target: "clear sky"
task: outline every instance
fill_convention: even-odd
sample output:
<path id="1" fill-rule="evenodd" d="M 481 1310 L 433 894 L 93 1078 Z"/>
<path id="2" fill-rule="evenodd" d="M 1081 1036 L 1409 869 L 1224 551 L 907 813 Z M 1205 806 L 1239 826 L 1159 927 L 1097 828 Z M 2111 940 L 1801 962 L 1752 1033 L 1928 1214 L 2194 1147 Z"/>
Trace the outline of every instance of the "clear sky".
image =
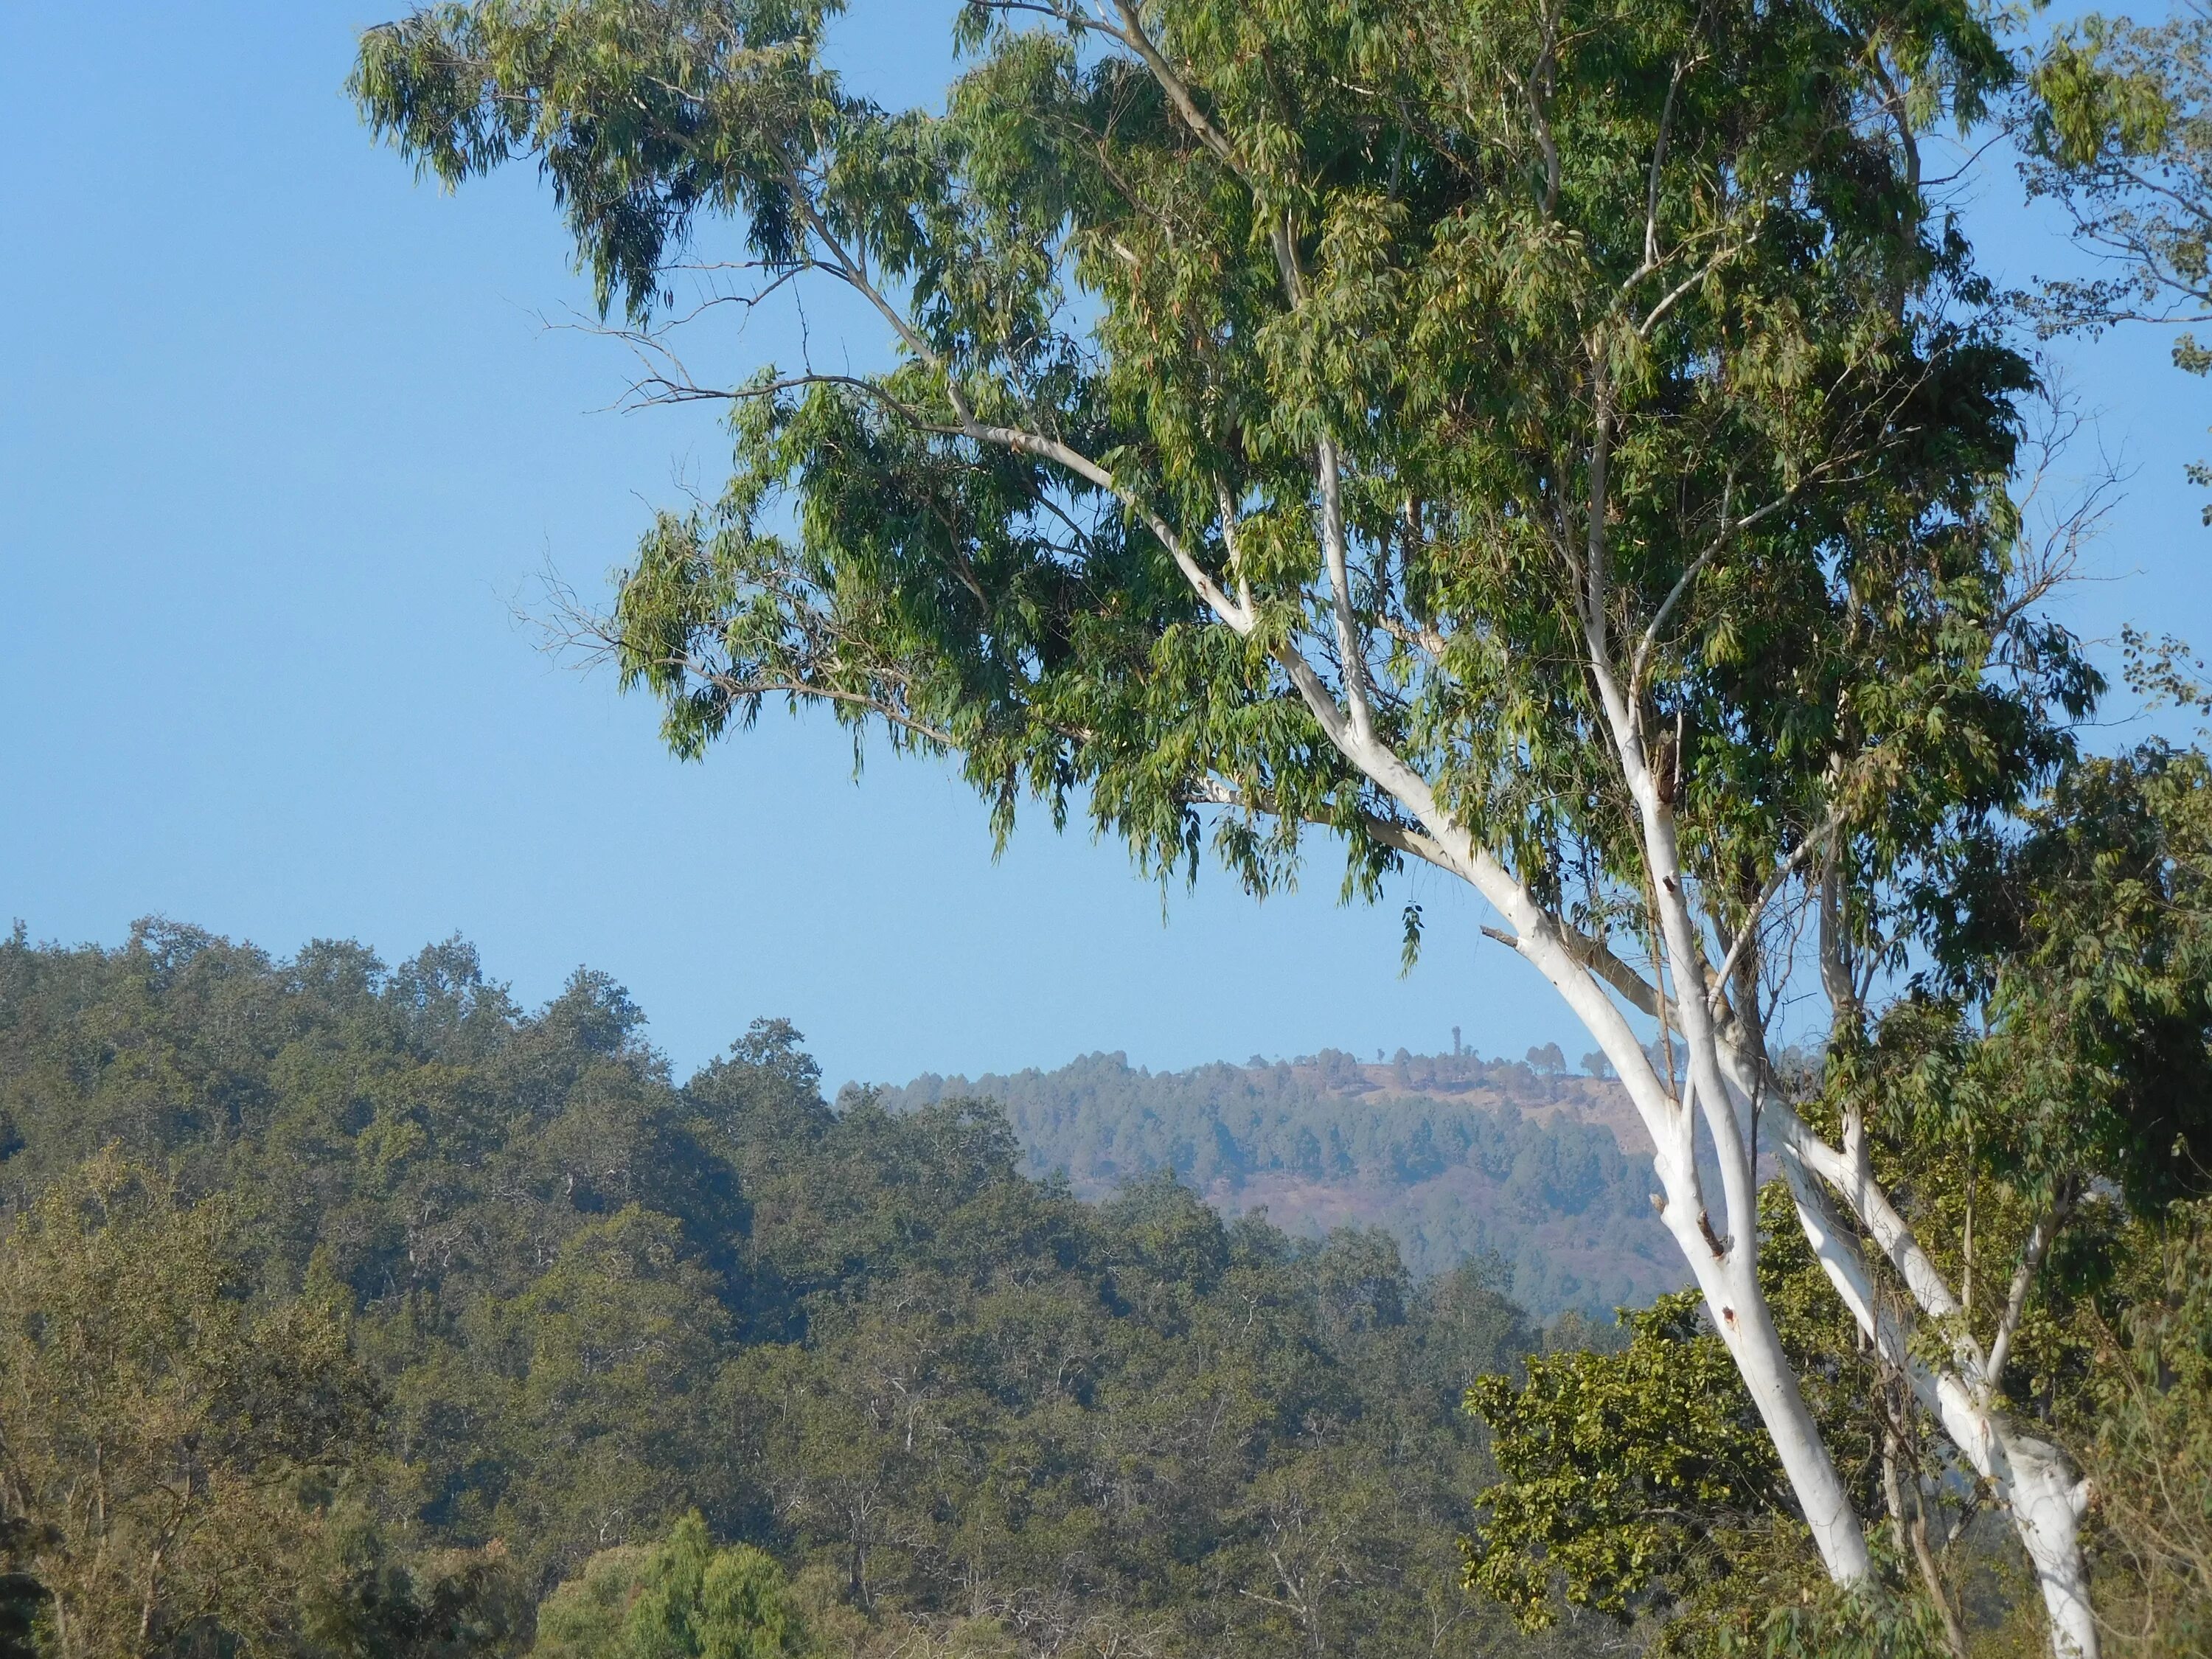
<path id="1" fill-rule="evenodd" d="M 157 913 L 287 953 L 313 937 L 359 938 L 392 959 L 458 931 L 531 1003 L 586 963 L 627 983 L 680 1067 L 707 1059 L 759 1015 L 791 1017 L 836 1082 L 1051 1064 L 1101 1048 L 1156 1066 L 1317 1048 L 1443 1048 L 1455 1024 L 1486 1053 L 1589 1046 L 1525 967 L 1479 936 L 1475 905 L 1438 881 L 1410 877 L 1378 911 L 1337 905 L 1338 858 L 1322 849 L 1303 891 L 1255 907 L 1218 876 L 1168 895 L 1133 877 L 1120 848 L 1034 823 L 995 863 L 981 807 L 939 767 L 877 754 L 856 782 L 849 742 L 827 722 L 776 715 L 692 767 L 658 750 L 650 705 L 547 660 L 514 617 L 548 567 L 593 592 L 656 506 L 719 484 L 726 448 L 710 413 L 612 413 L 628 359 L 611 342 L 546 326 L 586 301 L 546 194 L 525 168 L 448 199 L 369 142 L 341 91 L 356 31 L 387 14 L 359 0 L 122 0 L 100 7 L 0 4 L 0 907 L 40 939 L 118 943 L 135 917 Z M 2069 617 L 2100 637 L 2129 617 L 2212 642 L 2211 541 L 2179 469 L 2207 450 L 2208 388 L 2166 366 L 2166 342 L 2143 333 L 2067 351 L 2068 374 L 2136 479 Z M 841 34 L 854 70 L 886 100 L 928 97 L 947 59 L 944 0 L 861 0 Z M 1967 223 L 2014 278 L 2061 258 L 2002 169 L 1982 185 Z M 1430 949 L 1411 977 L 1398 977 L 1398 908 L 1409 896 L 1428 905 Z"/>

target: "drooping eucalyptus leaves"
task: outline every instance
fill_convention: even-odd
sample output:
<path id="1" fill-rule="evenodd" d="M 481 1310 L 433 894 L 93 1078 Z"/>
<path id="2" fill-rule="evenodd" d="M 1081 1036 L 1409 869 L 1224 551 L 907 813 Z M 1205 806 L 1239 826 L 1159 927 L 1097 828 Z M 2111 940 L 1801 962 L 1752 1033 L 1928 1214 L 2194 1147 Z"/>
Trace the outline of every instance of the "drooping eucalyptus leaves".
<path id="1" fill-rule="evenodd" d="M 1756 1146 L 1780 1152 L 1814 1251 L 1874 1341 L 1904 1365 L 1913 1332 L 1875 1307 L 1870 1256 L 1912 1281 L 1914 1240 L 1844 1123 L 1824 1139 L 1774 1087 L 1764 1032 L 1816 925 L 1826 990 L 1846 1031 L 1911 925 L 1908 899 L 1936 849 L 2021 802 L 2069 752 L 2063 726 L 2099 689 L 2067 636 L 2036 615 L 2043 579 L 2007 489 L 2033 374 L 1991 323 L 1965 245 L 1923 193 L 1918 141 L 1932 122 L 1973 117 L 2008 70 L 1971 6 L 1783 0 L 978 0 L 961 15 L 966 62 L 941 114 L 884 111 L 848 93 L 823 55 L 824 0 L 483 0 L 422 12 L 365 36 L 355 88 L 376 128 L 448 183 L 527 155 L 548 173 L 601 297 L 649 352 L 700 240 L 733 227 L 750 301 L 795 283 L 838 287 L 890 328 L 898 360 L 879 374 L 767 365 L 739 385 L 696 383 L 669 349 L 646 395 L 729 400 L 736 466 L 717 506 L 657 520 L 597 633 L 629 684 L 661 698 L 671 745 L 693 756 L 773 699 L 819 703 L 906 746 L 953 753 L 1006 834 L 1024 799 L 1088 815 L 1155 872 L 1194 869 L 1206 844 L 1255 892 L 1281 879 L 1316 826 L 1343 838 L 1356 891 L 1416 859 L 1470 883 L 1588 1028 L 1652 1135 L 1662 1207 L 1832 1575 L 1850 1583 L 1870 1571 L 1861 1520 L 1809 1414 L 1759 1287 Z M 2020 1516 L 2063 1653 L 2095 1651 L 2076 1537 L 2080 1496 L 2056 1452 Z M 1994 1445 L 1996 1418 L 1965 1348 L 1913 1375 L 1978 1402 L 1946 1425 Z M 1969 1458 L 2002 1486 L 2027 1454 Z"/>

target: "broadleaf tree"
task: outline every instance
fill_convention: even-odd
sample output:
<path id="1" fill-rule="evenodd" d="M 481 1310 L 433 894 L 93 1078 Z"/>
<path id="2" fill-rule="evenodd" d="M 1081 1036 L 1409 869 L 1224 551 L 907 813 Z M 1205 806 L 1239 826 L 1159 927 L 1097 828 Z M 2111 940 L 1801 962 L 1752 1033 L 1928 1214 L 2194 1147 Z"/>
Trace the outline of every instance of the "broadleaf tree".
<path id="1" fill-rule="evenodd" d="M 316 1588 L 332 1495 L 343 1492 L 371 1461 L 378 1389 L 350 1351 L 346 1320 L 325 1297 L 312 1293 L 278 1308 L 255 1308 L 246 1301 L 235 1209 L 220 1196 L 187 1207 L 165 1180 L 108 1148 L 18 1213 L 0 1252 L 0 1504 L 15 1583 L 38 1587 L 33 1649 L 60 1658 L 218 1650 L 249 1655 L 288 1651 L 303 1598 Z"/>
<path id="2" fill-rule="evenodd" d="M 2179 327 L 2171 353 L 2176 367 L 2199 377 L 2212 374 L 2212 348 L 2199 342 L 2193 329 L 2212 320 L 2212 12 L 2199 0 L 2185 0 L 2154 25 L 2094 13 L 2056 31 L 2038 56 L 2015 111 L 2023 178 L 2031 198 L 2051 198 L 2070 216 L 2078 242 L 2096 261 L 2088 273 L 2044 283 L 2038 296 L 2039 319 L 2046 332 L 2097 332 L 2125 322 Z M 2185 469 L 2192 484 L 2212 487 L 2212 465 L 2195 461 Z"/>
<path id="3" fill-rule="evenodd" d="M 2085 1490 L 2067 1458 L 2007 1416 L 1979 1342 L 1865 1153 L 1865 1106 L 1849 1093 L 1820 1133 L 1775 1083 L 1766 1030 L 1794 966 L 1815 953 L 1845 1048 L 1864 1036 L 1869 988 L 1898 963 L 1935 854 L 2022 805 L 2061 763 L 2099 681 L 2036 605 L 2044 584 L 2008 487 L 2035 380 L 1921 173 L 1920 140 L 1937 121 L 1976 118 L 2010 70 L 1976 9 L 1951 0 L 975 0 L 958 15 L 963 63 L 940 112 L 885 110 L 848 90 L 826 52 L 835 0 L 481 0 L 419 11 L 364 36 L 353 88 L 374 127 L 446 185 L 529 157 L 548 175 L 607 315 L 657 362 L 643 396 L 730 403 L 734 475 L 713 507 L 659 516 L 595 633 L 689 757 L 785 700 L 957 760 L 1005 836 L 1025 801 L 1123 839 L 1151 872 L 1194 872 L 1207 846 L 1255 893 L 1284 880 L 1316 830 L 1342 839 L 1353 894 L 1416 862 L 1467 883 L 1588 1030 L 1651 1136 L 1662 1209 L 1830 1574 L 1852 1584 L 1872 1571 L 1863 1524 L 1794 1376 L 1758 1281 L 1757 1150 L 1778 1153 L 1811 1248 L 1864 1329 L 2012 1510 L 2064 1654 L 2097 1650 L 2078 1535 Z M 769 365 L 729 385 L 693 379 L 665 332 L 690 282 L 744 308 L 810 283 L 844 291 L 896 342 L 880 373 Z M 1883 1311 L 1878 1272 L 1912 1289 L 1906 1317 Z"/>

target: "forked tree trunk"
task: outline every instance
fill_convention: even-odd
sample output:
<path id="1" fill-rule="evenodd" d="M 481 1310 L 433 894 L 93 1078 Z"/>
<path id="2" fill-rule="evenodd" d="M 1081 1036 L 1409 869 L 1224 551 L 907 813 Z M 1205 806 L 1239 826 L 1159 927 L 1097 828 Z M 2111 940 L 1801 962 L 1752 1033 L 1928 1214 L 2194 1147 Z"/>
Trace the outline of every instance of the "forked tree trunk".
<path id="1" fill-rule="evenodd" d="M 1689 1092 L 1663 1085 L 1624 1014 L 1569 946 L 1559 922 L 1440 806 L 1427 782 L 1382 746 L 1352 735 L 1330 706 L 1313 697 L 1316 714 L 1344 753 L 1417 817 L 1433 840 L 1430 857 L 1470 884 L 1513 926 L 1513 946 L 1553 983 L 1620 1075 L 1654 1146 L 1656 1173 L 1665 1193 L 1662 1217 L 1692 1269 L 1714 1323 L 1759 1411 L 1827 1571 L 1837 1584 L 1849 1586 L 1866 1581 L 1873 1569 L 1862 1522 L 1802 1393 L 1756 1277 L 1756 1218 L 1748 1146 L 1723 1148 L 1731 1239 L 1715 1240 L 1700 1193 L 1694 1156 L 1696 1108 Z M 1708 1021 L 1694 1036 L 1705 1044 L 1701 1063 L 1713 1097 L 1729 1111 L 1716 1035 Z"/>
<path id="2" fill-rule="evenodd" d="M 1567 929 L 1492 850 L 1479 843 L 1439 802 L 1431 782 L 1376 735 L 1366 653 L 1348 568 L 1340 460 L 1333 439 L 1316 446 L 1318 524 L 1341 678 L 1342 700 L 1294 640 L 1276 640 L 1267 647 L 1334 748 L 1421 826 L 1370 825 L 1384 843 L 1437 865 L 1469 884 L 1513 926 L 1512 945 L 1555 986 L 1623 1079 L 1659 1154 L 1668 1227 L 1687 1256 L 1713 1319 L 1753 1397 L 1831 1576 L 1840 1585 L 1860 1583 L 1872 1571 L 1863 1526 L 1804 1401 L 1757 1281 L 1754 1169 L 1747 1146 L 1721 1146 L 1729 1242 L 1715 1240 L 1697 1182 L 1692 1091 L 1717 1104 L 1707 1118 L 1717 1140 L 1737 1135 L 1711 1022 L 1696 994 L 1689 1027 L 1695 1077 L 1679 1090 L 1659 1079 L 1620 1009 L 1569 944 Z M 1601 399 L 1592 450 L 1587 643 L 1616 754 L 1635 798 L 1669 958 L 1678 969 L 1703 961 L 1674 838 L 1671 800 L 1645 763 L 1638 717 L 1620 687 L 1606 633 L 1604 550 L 1611 405 Z M 1240 639 L 1259 635 L 1261 618 L 1242 585 L 1231 594 L 1139 493 L 1057 435 L 984 423 L 965 399 L 945 356 L 868 279 L 863 264 L 839 253 L 838 265 L 921 360 L 943 371 L 961 429 L 971 439 L 1051 462 L 1119 499 L 1158 538 L 1198 598 Z M 1144 60 L 1201 139 L 1222 143 L 1158 53 L 1146 51 Z M 1291 307 L 1304 303 L 1294 238 L 1279 235 L 1276 252 Z M 835 251 L 838 238 L 800 192 L 793 204 L 812 233 Z M 1234 561 L 1236 505 L 1224 495 L 1222 527 Z"/>
<path id="3" fill-rule="evenodd" d="M 1844 1180 L 1823 1182 L 1812 1166 L 1841 1162 L 1785 1107 L 1773 1112 L 1782 1162 L 1808 1243 L 1863 1332 L 1906 1379 L 1918 1403 L 1942 1424 L 1948 1437 L 2006 1510 L 2035 1574 L 2048 1619 L 2053 1659 L 2099 1659 L 2101 1644 L 2090 1597 L 2081 1533 L 2089 1488 L 2060 1448 L 2021 1430 L 1993 1403 L 1982 1357 L 1961 1324 L 1964 1312 L 1879 1189 Z M 1931 1364 L 1894 1317 L 1881 1310 L 1859 1241 L 1838 1224 L 1829 1192 L 1850 1206 L 1862 1230 L 1895 1259 L 1914 1300 L 1926 1316 L 1957 1329 L 1951 1364 Z"/>
<path id="4" fill-rule="evenodd" d="M 2010 1507 L 2016 1530 L 2034 1566 L 2051 1626 L 2052 1650 L 2057 1659 L 2098 1659 L 2100 1638 L 2088 1590 L 2087 1563 L 2080 1536 L 2089 1490 L 2059 1448 L 2015 1431 L 2000 1417 L 1992 1426 L 2014 1475 Z"/>
<path id="5" fill-rule="evenodd" d="M 2088 1589 L 2087 1562 L 2080 1534 L 2087 1504 L 2088 1486 L 2058 1446 L 2020 1430 L 2005 1413 L 1979 1401 L 1948 1369 L 1933 1378 L 1940 1416 L 1950 1437 L 2002 1503 L 2033 1567 L 2047 1614 L 2053 1659 L 2098 1659 L 2100 1643 Z"/>

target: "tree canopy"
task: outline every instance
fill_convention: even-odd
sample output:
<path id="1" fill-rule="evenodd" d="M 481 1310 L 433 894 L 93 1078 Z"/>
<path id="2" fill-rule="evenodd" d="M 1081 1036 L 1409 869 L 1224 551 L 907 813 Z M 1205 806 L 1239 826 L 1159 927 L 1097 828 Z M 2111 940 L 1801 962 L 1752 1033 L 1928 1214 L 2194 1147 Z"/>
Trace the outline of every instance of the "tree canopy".
<path id="1" fill-rule="evenodd" d="M 2025 141 L 2022 169 L 2032 195 L 2056 200 L 2072 217 L 2081 244 L 2100 263 L 2092 274 L 2047 281 L 2039 288 L 2039 319 L 2047 332 L 2099 331 L 2124 322 L 2181 325 L 2172 347 L 2175 366 L 2198 377 L 2212 372 L 2212 350 L 2199 343 L 2192 327 L 2212 319 L 2212 16 L 2197 0 L 2185 0 L 2159 23 L 2146 25 L 2094 13 L 2058 30 L 2039 56 L 2014 118 Z M 2187 469 L 2192 483 L 2212 486 L 2212 468 L 2197 462 Z"/>
<path id="2" fill-rule="evenodd" d="M 0 1199 L 16 1217 L 0 1280 L 0 1606 L 58 1606 L 88 1634 L 63 1653 L 503 1656 L 535 1639 L 551 1655 L 586 1652 L 617 1626 L 629 1652 L 797 1652 L 881 1659 L 957 1636 L 981 1653 L 1275 1654 L 1286 1640 L 1349 1654 L 1474 1659 L 1510 1634 L 1458 1593 L 1456 1543 L 1490 1466 L 1459 1399 L 1476 1376 L 1512 1367 L 1535 1333 L 1478 1263 L 1417 1282 L 1381 1233 L 1292 1241 L 1256 1216 L 1229 1222 L 1164 1176 L 1091 1204 L 1022 1173 L 1020 1149 L 996 1107 L 959 1100 L 898 1114 L 856 1100 L 833 1112 L 790 1025 L 763 1020 L 719 1060 L 679 1083 L 642 1037 L 641 1011 L 608 979 L 584 973 L 545 1007 L 526 1012 L 453 942 L 389 969 L 359 947 L 324 942 L 282 961 L 174 924 L 150 924 L 117 950 L 46 948 L 0 936 Z M 104 1521 L 87 1506 L 90 1472 L 111 1481 Z"/>
<path id="3" fill-rule="evenodd" d="M 714 507 L 659 518 L 599 631 L 625 678 L 662 699 L 668 742 L 691 755 L 775 698 L 817 702 L 906 745 L 954 752 L 1006 834 L 1024 796 L 1061 821 L 1079 805 L 1152 871 L 1193 870 L 1206 840 L 1254 890 L 1282 880 L 1316 824 L 1344 838 L 1350 891 L 1421 860 L 1472 885 L 1589 1029 L 1650 1132 L 1666 1221 L 1777 1449 L 1795 1500 L 1838 1583 L 1870 1571 L 1863 1524 L 1793 1374 L 1759 1279 L 1755 1134 L 1771 1133 L 1823 1270 L 1978 1471 L 2009 1489 L 2064 1652 L 2095 1650 L 2078 1540 L 2083 1493 L 2058 1450 L 2007 1426 L 1971 1335 L 1936 1365 L 1910 1362 L 1913 1324 L 1952 1315 L 1904 1211 L 1859 1155 L 1868 1102 L 1807 1118 L 1778 1085 L 1764 1034 L 1814 914 L 1839 1054 L 1863 1042 L 1874 979 L 1910 948 L 1927 883 L 2051 777 L 2100 682 L 2036 603 L 2066 554 L 2031 545 L 2008 488 L 2034 375 L 1998 320 L 1954 220 L 1932 210 L 1919 155 L 1931 125 L 1978 118 L 2012 71 L 1982 14 L 1965 5 L 1654 3 L 975 3 L 960 15 L 965 64 L 939 113 L 885 111 L 848 92 L 823 47 L 830 7 L 722 0 L 568 0 L 423 10 L 365 35 L 354 87 L 375 128 L 449 184 L 528 155 L 548 173 L 601 299 L 649 352 L 693 246 L 726 222 L 750 303 L 809 280 L 842 286 L 895 331 L 899 362 L 879 374 L 777 368 L 729 386 L 692 381 L 671 349 L 647 394 L 730 401 L 736 470 Z M 1881 1316 L 1875 1278 L 1893 1269 L 1914 1291 L 1909 1318 Z"/>
<path id="4" fill-rule="evenodd" d="M 526 157 L 545 170 L 610 322 L 653 362 L 641 396 L 728 403 L 734 471 L 718 501 L 658 516 L 590 636 L 661 704 L 666 741 L 692 757 L 781 700 L 957 759 L 1005 836 L 1026 803 L 1124 840 L 1146 871 L 1194 875 L 1206 845 L 1255 893 L 1287 879 L 1316 828 L 1342 839 L 1350 896 L 1419 861 L 1471 886 L 1583 1023 L 1649 1133 L 1662 1220 L 1778 1457 L 1789 1500 L 1838 1586 L 1870 1582 L 1867 1489 L 1839 1468 L 1762 1270 L 1761 1147 L 1776 1156 L 1801 1240 L 1899 1399 L 1890 1473 L 1923 1428 L 2006 1509 L 2041 1586 L 2056 1653 L 2095 1654 L 2081 1469 L 2014 1390 L 2045 1276 L 2080 1290 L 2100 1249 L 2197 1178 L 2207 1018 L 2197 986 L 2192 757 L 2081 761 L 2073 732 L 2104 682 L 2040 601 L 2069 569 L 2087 511 L 2033 534 L 2021 506 L 2039 387 L 2021 332 L 1923 171 L 1926 135 L 2032 94 L 2030 176 L 2133 264 L 2120 283 L 2046 289 L 2056 325 L 2112 319 L 2128 295 L 2195 303 L 2201 18 L 2150 31 L 2094 21 L 2057 43 L 2023 92 L 1984 11 L 1953 3 L 1359 0 L 975 0 L 959 13 L 960 67 L 940 110 L 886 110 L 848 91 L 826 42 L 836 6 L 756 0 L 489 0 L 421 11 L 364 35 L 353 87 L 374 128 L 448 185 Z M 839 373 L 763 362 L 748 379 L 696 380 L 669 331 L 695 283 L 711 318 L 825 283 L 891 329 L 895 361 Z M 1809 1073 L 1770 1047 L 1777 1014 L 1814 976 L 1827 1036 Z"/>

